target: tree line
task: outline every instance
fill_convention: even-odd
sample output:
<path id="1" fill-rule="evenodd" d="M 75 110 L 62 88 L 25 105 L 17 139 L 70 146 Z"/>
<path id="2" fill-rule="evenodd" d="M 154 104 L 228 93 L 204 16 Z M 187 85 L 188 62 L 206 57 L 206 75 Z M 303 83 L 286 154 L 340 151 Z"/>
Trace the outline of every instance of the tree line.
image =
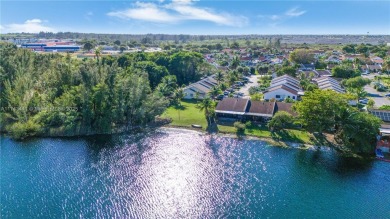
<path id="1" fill-rule="evenodd" d="M 41 54 L 18 48 L 12 44 L 2 43 L 0 47 L 0 76 L 1 114 L 0 118 L 1 132 L 7 132 L 15 138 L 23 138 L 38 135 L 79 135 L 111 133 L 146 124 L 154 120 L 155 116 L 160 115 L 171 102 L 173 94 L 178 87 L 200 79 L 204 75 L 210 72 L 209 67 L 198 53 L 181 51 L 170 54 L 164 53 L 139 53 L 127 54 L 117 57 L 108 56 L 91 59 L 80 59 L 74 58 L 69 54 Z"/>

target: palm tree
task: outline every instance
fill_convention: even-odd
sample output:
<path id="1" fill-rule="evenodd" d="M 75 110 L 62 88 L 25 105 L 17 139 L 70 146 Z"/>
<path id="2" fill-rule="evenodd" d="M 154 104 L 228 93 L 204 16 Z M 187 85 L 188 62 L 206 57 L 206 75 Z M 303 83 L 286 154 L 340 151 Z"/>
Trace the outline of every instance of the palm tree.
<path id="1" fill-rule="evenodd" d="M 197 91 L 196 90 L 194 97 L 196 101 L 196 103 L 199 99 L 200 93 Z"/>
<path id="2" fill-rule="evenodd" d="M 213 98 L 220 94 L 221 92 L 221 91 L 217 86 L 213 86 L 210 91 L 210 94 L 212 98 Z"/>
<path id="3" fill-rule="evenodd" d="M 367 96 L 367 93 L 364 89 L 364 87 L 358 87 L 360 88 L 355 88 L 354 91 L 357 97 L 357 101 L 359 102 L 359 100 Z"/>
<path id="4" fill-rule="evenodd" d="M 240 60 L 239 60 L 238 56 L 235 56 L 232 61 L 231 66 L 232 69 L 236 69 L 240 64 Z"/>
<path id="5" fill-rule="evenodd" d="M 101 48 L 99 47 L 95 49 L 95 56 L 98 61 L 101 54 Z"/>
<path id="6" fill-rule="evenodd" d="M 221 83 L 219 86 L 219 89 L 223 91 L 227 89 L 227 85 L 225 83 Z"/>
<path id="7" fill-rule="evenodd" d="M 207 97 L 203 99 L 197 106 L 200 110 L 200 111 L 204 111 L 204 112 L 208 125 L 210 124 L 211 118 L 212 117 L 214 113 L 214 109 L 215 105 L 211 98 L 209 97 Z"/>
<path id="8" fill-rule="evenodd" d="M 218 71 L 215 76 L 215 78 L 218 83 L 219 85 L 221 81 L 223 81 L 224 76 L 222 72 L 220 71 Z"/>
<path id="9" fill-rule="evenodd" d="M 384 61 L 383 68 L 384 70 L 389 77 L 390 67 L 390 58 L 388 58 Z"/>
<path id="10" fill-rule="evenodd" d="M 173 99 L 174 101 L 177 105 L 181 106 L 181 99 L 184 98 L 185 95 L 184 92 L 183 88 L 178 88 L 174 91 L 173 95 Z"/>
<path id="11" fill-rule="evenodd" d="M 181 103 L 181 99 L 184 98 L 185 94 L 183 88 L 178 88 L 174 91 L 173 95 L 173 99 L 174 103 L 177 107 L 179 118 L 180 121 L 180 115 L 181 105 L 182 107 Z"/>

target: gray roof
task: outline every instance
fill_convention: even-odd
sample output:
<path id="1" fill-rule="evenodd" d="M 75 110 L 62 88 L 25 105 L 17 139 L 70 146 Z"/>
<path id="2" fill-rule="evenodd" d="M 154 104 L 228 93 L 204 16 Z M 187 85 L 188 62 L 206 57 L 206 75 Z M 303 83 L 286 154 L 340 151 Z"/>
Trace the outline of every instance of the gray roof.
<path id="1" fill-rule="evenodd" d="M 339 82 L 336 80 L 330 77 L 321 77 L 314 80 L 316 81 L 319 88 L 319 89 L 323 90 L 330 89 L 328 90 L 333 90 L 340 93 L 344 93 L 345 91 L 341 86 Z"/>

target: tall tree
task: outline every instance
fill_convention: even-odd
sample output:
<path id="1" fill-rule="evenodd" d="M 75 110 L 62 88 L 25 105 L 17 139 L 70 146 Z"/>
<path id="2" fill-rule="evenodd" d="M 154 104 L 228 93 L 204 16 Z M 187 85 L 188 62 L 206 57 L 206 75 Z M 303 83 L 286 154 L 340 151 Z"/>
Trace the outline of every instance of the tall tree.
<path id="1" fill-rule="evenodd" d="M 208 124 L 209 125 L 211 124 L 213 115 L 214 113 L 215 103 L 210 99 L 212 98 L 207 97 L 202 100 L 202 101 L 198 103 L 197 107 L 202 111 L 204 111 L 205 116 Z"/>
<path id="2" fill-rule="evenodd" d="M 230 68 L 231 66 L 232 69 L 236 69 L 240 64 L 240 58 L 239 60 L 238 56 L 234 56 L 231 62 Z"/>
<path id="3" fill-rule="evenodd" d="M 224 78 L 224 74 L 220 71 L 219 71 L 215 74 L 215 78 L 219 85 L 223 80 Z"/>
<path id="4" fill-rule="evenodd" d="M 93 44 L 91 42 L 87 41 L 86 43 L 85 41 L 83 48 L 85 51 L 89 51 L 93 48 Z"/>
<path id="5" fill-rule="evenodd" d="M 179 85 L 186 84 L 199 80 L 202 75 L 205 74 L 203 67 L 207 67 L 202 55 L 200 53 L 180 51 L 171 55 L 169 63 L 169 70 L 171 74 L 176 76 Z"/>
<path id="6" fill-rule="evenodd" d="M 369 84 L 371 83 L 370 79 L 365 78 L 358 76 L 360 77 L 356 77 L 348 79 L 344 82 L 343 81 L 344 85 L 347 87 L 348 92 L 355 94 L 358 102 L 359 102 L 360 99 L 365 97 L 367 94 L 367 93 L 364 88 L 364 86 Z"/>
<path id="7" fill-rule="evenodd" d="M 309 50 L 305 49 L 297 49 L 292 52 L 291 51 L 290 57 L 289 57 L 292 62 L 300 64 L 305 64 L 314 63 L 315 59 L 314 60 L 314 56 Z"/>
<path id="8" fill-rule="evenodd" d="M 347 100 L 342 95 L 330 90 L 322 90 L 316 89 L 309 92 L 305 92 L 305 96 L 302 97 L 302 101 L 299 101 L 294 104 L 294 108 L 298 114 L 298 121 L 305 127 L 310 131 L 315 132 L 319 132 L 321 133 L 327 130 L 330 130 L 334 126 L 336 118 L 340 111 L 348 106 Z"/>

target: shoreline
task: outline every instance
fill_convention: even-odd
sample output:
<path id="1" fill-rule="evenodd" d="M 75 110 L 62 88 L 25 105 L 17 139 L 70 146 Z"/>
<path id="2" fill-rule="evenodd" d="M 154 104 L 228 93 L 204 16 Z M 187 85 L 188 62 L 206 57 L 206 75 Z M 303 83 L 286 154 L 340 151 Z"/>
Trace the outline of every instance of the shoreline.
<path id="1" fill-rule="evenodd" d="M 293 142 L 281 140 L 275 140 L 271 138 L 261 137 L 260 137 L 253 135 L 246 135 L 238 136 L 235 134 L 228 132 L 226 132 L 210 133 L 200 128 L 195 128 L 183 126 L 179 126 L 171 125 L 167 124 L 169 125 L 164 125 L 159 128 L 173 129 L 177 129 L 188 130 L 196 131 L 203 134 L 212 135 L 214 134 L 219 136 L 232 138 L 236 139 L 251 140 L 258 140 L 266 142 L 273 145 L 273 146 L 277 146 L 289 148 L 289 147 L 294 148 L 299 148 L 304 149 L 328 147 L 329 146 L 319 145 L 315 145 L 303 143 Z M 293 146 L 290 145 L 295 145 Z"/>
<path id="2" fill-rule="evenodd" d="M 306 143 L 287 141 L 282 139 L 280 140 L 273 139 L 272 137 L 260 137 L 255 135 L 247 134 L 238 136 L 236 133 L 222 131 L 211 133 L 201 128 L 195 128 L 187 126 L 177 126 L 169 124 L 151 124 L 143 127 L 134 127 L 130 130 L 122 130 L 118 132 L 105 133 L 75 134 L 59 135 L 47 134 L 43 135 L 31 136 L 21 139 L 14 139 L 5 132 L 0 133 L 2 137 L 6 136 L 14 140 L 19 141 L 25 141 L 29 139 L 38 138 L 66 138 L 89 137 L 97 135 L 104 135 L 127 134 L 133 134 L 140 131 L 143 132 L 149 129 L 155 130 L 160 129 L 171 129 L 193 131 L 203 135 L 216 135 L 221 137 L 225 137 L 242 140 L 251 140 L 262 141 L 267 143 L 272 146 L 282 147 L 287 148 L 292 148 L 304 150 L 311 150 L 327 148 L 331 150 L 335 150 L 344 155 L 345 156 L 360 158 L 367 158 L 367 157 L 354 153 L 341 150 L 339 147 L 330 142 L 329 141 L 330 145 L 315 145 Z"/>
<path id="3" fill-rule="evenodd" d="M 271 138 L 261 137 L 250 135 L 238 136 L 232 133 L 224 132 L 213 133 L 209 133 L 205 130 L 196 128 L 181 126 L 176 126 L 167 124 L 169 125 L 164 125 L 158 128 L 163 129 L 184 130 L 191 131 L 195 131 L 203 135 L 214 135 L 242 140 L 251 140 L 262 141 L 267 143 L 271 146 L 304 150 L 325 150 L 323 149 L 335 150 L 343 156 L 356 158 L 363 159 L 375 159 L 375 156 L 368 156 L 366 157 L 355 153 L 349 152 L 344 151 L 332 144 L 332 147 L 324 145 L 315 145 L 304 143 L 300 143 L 281 140 L 278 141 Z"/>

